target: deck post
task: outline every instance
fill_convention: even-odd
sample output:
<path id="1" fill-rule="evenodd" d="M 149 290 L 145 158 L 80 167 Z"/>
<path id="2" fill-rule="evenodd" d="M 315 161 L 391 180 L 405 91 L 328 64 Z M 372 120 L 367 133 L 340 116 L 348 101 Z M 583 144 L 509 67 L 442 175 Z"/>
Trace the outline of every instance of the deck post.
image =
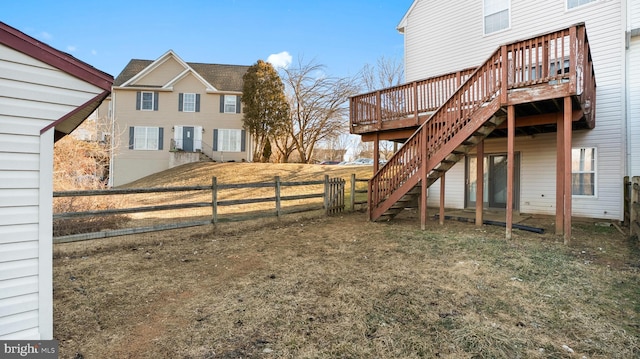
<path id="1" fill-rule="evenodd" d="M 572 215 L 572 183 L 571 179 L 572 175 L 572 108 L 572 101 L 570 96 L 566 96 L 564 99 L 564 175 L 564 242 L 566 245 L 570 244 L 571 238 L 571 227 L 572 223 L 571 219 Z"/>
<path id="2" fill-rule="evenodd" d="M 514 172 L 514 148 L 515 126 L 515 107 L 509 104 L 507 118 L 508 124 L 507 157 L 507 183 L 506 216 L 506 239 L 511 241 L 512 237 L 513 207 Z"/>
<path id="3" fill-rule="evenodd" d="M 556 151 L 557 155 L 556 162 L 556 208 L 555 231 L 556 235 L 563 235 L 564 233 L 564 178 L 565 167 L 564 156 L 564 118 L 563 114 L 558 114 L 557 119 Z"/>
<path id="4" fill-rule="evenodd" d="M 376 113 L 376 117 L 375 117 L 377 122 L 376 126 L 379 131 L 382 127 L 382 115 L 381 106 L 382 108 L 381 99 L 381 93 L 378 89 L 378 91 L 376 91 L 376 107 L 375 109 Z"/>
<path id="5" fill-rule="evenodd" d="M 380 132 L 376 132 L 374 140 L 373 149 L 373 174 L 377 173 L 379 169 L 379 152 L 380 136 Z"/>
<path id="6" fill-rule="evenodd" d="M 484 139 L 478 143 L 476 156 L 477 160 L 476 191 L 476 217 L 475 222 L 476 226 L 483 226 L 483 207 L 484 197 L 483 199 L 484 191 Z"/>
<path id="7" fill-rule="evenodd" d="M 445 174 L 444 172 L 440 178 L 440 198 L 439 219 L 439 223 L 440 225 L 444 225 L 445 209 Z"/>
<path id="8" fill-rule="evenodd" d="M 506 105 L 508 100 L 507 96 L 509 76 L 509 64 L 507 46 L 502 44 L 501 49 L 501 72 L 500 79 L 501 83 L 500 94 L 500 101 L 502 105 Z"/>

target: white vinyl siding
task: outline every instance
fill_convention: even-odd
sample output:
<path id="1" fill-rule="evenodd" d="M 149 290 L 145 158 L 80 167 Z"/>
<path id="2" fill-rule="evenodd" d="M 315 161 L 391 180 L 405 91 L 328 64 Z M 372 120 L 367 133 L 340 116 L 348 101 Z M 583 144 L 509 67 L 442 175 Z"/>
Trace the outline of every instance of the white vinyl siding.
<path id="1" fill-rule="evenodd" d="M 620 182 L 625 173 L 625 135 L 625 107 L 625 64 L 624 17 L 622 0 L 598 1 L 566 11 L 566 0 L 553 0 L 544 2 L 521 0 L 510 0 L 510 29 L 484 37 L 483 2 L 452 2 L 418 1 L 404 20 L 405 54 L 405 75 L 408 82 L 480 65 L 502 44 L 585 22 L 593 59 L 597 84 L 595 129 L 574 131 L 572 147 L 594 147 L 598 148 L 597 184 L 597 196 L 573 198 L 573 214 L 582 217 L 622 219 L 622 188 Z M 531 207 L 523 205 L 529 191 L 538 192 L 524 184 L 525 173 L 530 172 L 527 166 L 533 161 L 526 156 L 543 156 L 542 152 L 538 151 L 528 154 L 520 148 L 515 148 L 522 153 L 521 211 L 534 206 L 533 198 L 529 198 Z M 462 181 L 455 176 L 464 176 L 463 165 L 459 171 L 447 173 L 447 185 Z M 549 206 L 534 207 L 545 213 L 554 214 L 554 202 L 547 203 L 548 191 L 544 189 L 545 195 L 544 200 Z M 555 162 L 544 162 L 548 164 L 542 173 L 549 176 L 555 172 Z M 459 190 L 462 199 L 450 199 L 451 192 L 447 191 L 447 203 L 463 203 L 463 192 Z M 555 140 L 552 136 L 548 155 L 555 157 Z M 434 184 L 429 190 L 432 199 L 438 185 Z M 535 136 L 537 141 L 546 136 Z M 534 187 L 539 186 L 539 182 L 533 182 Z M 462 50 L 465 56 L 458 56 Z M 634 69 L 628 66 L 627 71 Z"/>
<path id="2" fill-rule="evenodd" d="M 0 44 L 0 139 L 0 339 L 52 339 L 53 334 L 52 313 L 52 233 L 51 228 L 52 198 L 53 128 L 42 135 L 40 130 L 75 109 L 100 93 L 100 89 L 13 49 Z"/>

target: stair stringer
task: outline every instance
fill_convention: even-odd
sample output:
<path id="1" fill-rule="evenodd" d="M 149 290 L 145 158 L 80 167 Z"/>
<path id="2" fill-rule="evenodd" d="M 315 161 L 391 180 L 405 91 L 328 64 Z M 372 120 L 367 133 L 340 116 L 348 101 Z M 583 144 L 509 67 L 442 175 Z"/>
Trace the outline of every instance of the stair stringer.
<path id="1" fill-rule="evenodd" d="M 420 164 L 420 169 L 414 172 L 410 178 L 392 194 L 370 211 L 370 220 L 375 221 L 382 219 L 389 220 L 393 218 L 403 210 L 406 206 L 396 206 L 399 200 L 417 187 L 421 186 L 422 165 L 427 165 L 427 188 L 430 186 L 467 154 L 482 140 L 488 136 L 494 129 L 505 120 L 504 111 L 501 107 L 500 99 L 498 95 L 493 100 L 482 106 L 472 114 L 471 119 L 463 128 L 454 135 L 447 144 L 428 156 L 427 161 Z M 478 134 L 480 128 L 490 121 L 494 121 L 491 130 Z M 476 139 L 475 143 L 468 145 L 462 144 L 472 137 Z M 410 197 L 414 199 L 423 194 L 417 191 Z M 447 165 L 442 164 L 446 161 Z M 434 171 L 437 167 L 438 171 Z"/>

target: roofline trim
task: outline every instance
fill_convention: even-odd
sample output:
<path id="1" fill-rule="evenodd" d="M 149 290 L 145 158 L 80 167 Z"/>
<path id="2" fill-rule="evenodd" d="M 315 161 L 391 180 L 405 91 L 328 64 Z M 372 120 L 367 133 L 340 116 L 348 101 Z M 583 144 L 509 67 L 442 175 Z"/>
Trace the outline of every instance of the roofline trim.
<path id="1" fill-rule="evenodd" d="M 54 48 L 0 21 L 0 43 L 45 63 L 78 78 L 83 80 L 104 90 L 110 90 L 113 83 L 113 76 L 97 69 L 94 67 L 68 54 Z"/>
<path id="2" fill-rule="evenodd" d="M 206 91 L 217 91 L 217 89 L 203 78 L 200 74 L 187 64 L 187 69 L 186 69 L 171 80 L 167 84 L 162 87 L 167 88 L 171 87 L 172 88 L 177 82 L 181 80 L 185 77 L 190 73 L 194 75 L 206 88 Z"/>
<path id="3" fill-rule="evenodd" d="M 70 112 L 66 114 L 57 120 L 52 122 L 39 131 L 41 135 L 50 129 L 63 122 L 77 113 L 83 110 L 92 104 L 98 102 L 98 106 L 106 97 L 110 95 L 110 90 L 106 90 L 101 93 L 87 101 Z"/>

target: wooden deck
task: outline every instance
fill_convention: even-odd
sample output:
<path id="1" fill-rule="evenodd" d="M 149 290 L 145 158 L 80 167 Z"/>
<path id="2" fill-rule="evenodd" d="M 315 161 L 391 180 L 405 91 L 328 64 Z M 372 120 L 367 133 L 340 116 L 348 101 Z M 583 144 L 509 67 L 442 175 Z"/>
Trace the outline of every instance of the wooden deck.
<path id="1" fill-rule="evenodd" d="M 355 96 L 350 99 L 350 133 L 361 135 L 364 141 L 394 140 L 405 144 L 378 170 L 378 154 L 374 152 L 375 173 L 369 183 L 369 219 L 391 218 L 409 202 L 419 198 L 422 207 L 426 209 L 426 188 L 443 176 L 445 172 L 488 137 L 507 136 L 513 153 L 513 136 L 517 133 L 532 134 L 546 132 L 559 132 L 558 149 L 564 152 L 563 161 L 570 151 L 571 130 L 595 127 L 595 77 L 588 40 L 584 24 L 577 24 L 568 28 L 500 46 L 485 62 L 478 67 Z M 563 194 L 571 189 L 564 184 L 570 181 L 570 157 L 568 162 L 557 166 L 562 177 Z M 568 214 L 570 219 L 570 198 L 568 198 Z M 566 210 L 567 203 L 561 203 Z"/>
<path id="2" fill-rule="evenodd" d="M 499 55 L 491 73 L 473 88 L 475 92 L 466 96 L 477 97 L 477 93 L 492 85 L 489 80 L 505 84 L 507 96 L 501 106 L 514 105 L 516 110 L 516 125 L 518 133 L 531 134 L 546 132 L 555 132 L 556 114 L 563 111 L 563 97 L 572 95 L 574 129 L 594 128 L 595 124 L 595 78 L 586 34 L 580 40 L 578 32 L 584 30 L 584 26 L 580 24 L 570 28 L 502 46 L 494 53 Z M 365 141 L 371 141 L 377 135 L 383 140 L 405 141 L 447 101 L 481 66 L 416 81 L 355 96 L 350 99 L 350 133 L 361 135 Z M 501 56 L 505 50 L 508 63 L 506 67 L 501 66 Z M 506 131 L 496 131 L 492 136 L 506 135 Z M 502 75 L 508 80 L 502 82 Z M 497 72 L 498 64 L 502 70 Z M 571 31 L 577 32 L 573 37 Z"/>

